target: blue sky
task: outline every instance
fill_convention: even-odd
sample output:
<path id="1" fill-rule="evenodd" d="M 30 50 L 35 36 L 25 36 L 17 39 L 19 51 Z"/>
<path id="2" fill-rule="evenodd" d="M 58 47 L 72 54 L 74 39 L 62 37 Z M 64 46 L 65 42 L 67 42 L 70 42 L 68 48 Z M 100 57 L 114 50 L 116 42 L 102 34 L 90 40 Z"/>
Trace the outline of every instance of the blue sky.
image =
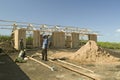
<path id="1" fill-rule="evenodd" d="M 0 20 L 11 20 L 21 22 L 30 22 L 42 24 L 60 25 L 69 26 L 76 26 L 76 27 L 92 29 L 94 31 L 99 31 L 99 35 L 103 35 L 98 37 L 98 41 L 105 41 L 116 42 L 120 42 L 120 0 L 0 0 Z M 9 32 L 10 31 L 4 30 L 0 30 L 0 34 L 8 34 Z"/>

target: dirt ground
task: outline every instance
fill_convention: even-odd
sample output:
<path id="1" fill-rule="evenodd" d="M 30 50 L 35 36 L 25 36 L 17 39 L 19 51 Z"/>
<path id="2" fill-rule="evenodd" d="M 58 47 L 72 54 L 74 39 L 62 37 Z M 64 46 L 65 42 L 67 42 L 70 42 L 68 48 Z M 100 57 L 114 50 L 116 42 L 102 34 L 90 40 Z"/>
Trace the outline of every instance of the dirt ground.
<path id="1" fill-rule="evenodd" d="M 27 63 L 15 63 L 14 61 L 17 56 L 18 56 L 18 52 L 14 53 L 12 53 L 8 55 L 0 55 L 0 80 L 93 80 L 89 78 L 88 78 L 77 73 L 71 71 L 60 66 L 50 62 L 51 61 L 44 62 L 46 61 L 42 61 L 43 62 L 53 67 L 55 67 L 56 70 L 55 71 L 51 71 L 51 70 L 47 68 L 42 65 L 30 60 L 27 61 Z M 116 62 L 104 63 L 105 62 L 99 63 L 81 63 L 69 60 L 67 60 L 67 61 L 75 64 L 86 68 L 91 70 L 95 72 L 95 74 L 100 75 L 101 79 L 102 80 L 120 80 L 120 62 Z M 60 52 L 74 52 L 77 50 L 75 49 L 51 49 L 48 51 L 48 55 L 51 55 Z M 27 50 L 27 55 L 29 56 L 36 53 L 36 52 L 41 53 L 41 50 Z M 120 50 L 110 50 L 113 52 L 110 54 L 117 57 L 120 58 Z M 34 57 L 37 59 L 41 61 L 41 60 L 42 59 L 38 57 Z"/>

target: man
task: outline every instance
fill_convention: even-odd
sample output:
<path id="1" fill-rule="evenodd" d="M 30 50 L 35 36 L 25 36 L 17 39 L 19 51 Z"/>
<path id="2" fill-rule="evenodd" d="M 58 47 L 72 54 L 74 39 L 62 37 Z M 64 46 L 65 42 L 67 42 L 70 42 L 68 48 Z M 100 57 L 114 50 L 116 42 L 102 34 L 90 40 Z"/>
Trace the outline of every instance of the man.
<path id="1" fill-rule="evenodd" d="M 26 58 L 26 50 L 24 49 L 25 50 L 21 50 L 18 56 L 15 60 L 15 62 L 23 63 L 27 61 Z"/>
<path id="2" fill-rule="evenodd" d="M 48 61 L 47 60 L 47 53 L 48 41 L 48 36 L 46 35 L 44 35 L 43 38 L 42 51 L 42 60 Z"/>
<path id="3" fill-rule="evenodd" d="M 20 42 L 20 50 L 24 50 L 24 46 L 23 39 L 21 39 Z"/>
<path id="4" fill-rule="evenodd" d="M 15 60 L 15 62 L 21 62 L 19 63 L 26 62 L 26 60 L 24 60 L 26 56 L 26 52 L 25 54 L 26 50 L 24 49 L 24 45 L 22 37 L 20 40 L 20 52 L 18 56 Z"/>

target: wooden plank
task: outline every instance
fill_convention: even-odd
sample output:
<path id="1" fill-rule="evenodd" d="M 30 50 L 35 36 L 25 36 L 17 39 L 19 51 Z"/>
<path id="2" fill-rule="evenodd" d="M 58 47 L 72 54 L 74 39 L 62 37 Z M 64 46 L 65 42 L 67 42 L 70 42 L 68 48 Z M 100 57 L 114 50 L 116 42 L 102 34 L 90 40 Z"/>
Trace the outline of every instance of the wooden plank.
<path id="1" fill-rule="evenodd" d="M 94 75 L 91 75 L 80 71 L 72 68 L 66 65 L 64 65 L 60 63 L 58 63 L 54 61 L 50 60 L 50 62 L 52 62 L 61 66 L 67 69 L 77 73 L 87 77 L 92 79 L 95 80 L 102 80 Z"/>
<path id="2" fill-rule="evenodd" d="M 80 66 L 78 66 L 74 64 L 64 61 L 57 59 L 58 61 L 72 66 L 82 69 L 88 71 L 92 73 L 94 73 L 94 71 L 84 68 Z"/>
<path id="3" fill-rule="evenodd" d="M 88 77 L 94 80 L 102 80 L 100 78 L 96 77 L 98 75 L 94 74 L 87 74 L 78 70 L 74 69 L 69 66 L 67 66 L 63 64 L 55 62 L 56 61 L 49 60 L 49 61 L 59 65 L 65 68 L 80 74 L 84 76 Z M 78 66 L 74 64 L 63 61 L 58 59 L 58 61 L 62 62 L 63 63 L 77 67 L 82 69 L 87 70 L 93 73 L 93 71 L 87 69 L 80 66 Z M 41 54 L 37 53 L 35 54 L 41 56 Z M 54 59 L 52 57 L 48 57 L 50 59 Z"/>
<path id="4" fill-rule="evenodd" d="M 29 59 L 41 64 L 46 67 L 50 69 L 52 70 L 50 71 L 54 71 L 54 68 L 42 62 L 35 59 L 31 57 L 27 56 Z"/>
<path id="5" fill-rule="evenodd" d="M 94 73 L 94 71 L 88 69 L 74 64 L 72 63 L 67 62 L 59 59 L 57 59 L 57 61 L 70 65 L 84 70 L 89 71 L 89 72 Z M 40 56 L 42 55 L 38 53 L 37 52 L 35 56 Z M 54 59 L 52 57 L 48 57 L 50 59 Z M 33 56 L 34 58 L 34 55 Z"/>

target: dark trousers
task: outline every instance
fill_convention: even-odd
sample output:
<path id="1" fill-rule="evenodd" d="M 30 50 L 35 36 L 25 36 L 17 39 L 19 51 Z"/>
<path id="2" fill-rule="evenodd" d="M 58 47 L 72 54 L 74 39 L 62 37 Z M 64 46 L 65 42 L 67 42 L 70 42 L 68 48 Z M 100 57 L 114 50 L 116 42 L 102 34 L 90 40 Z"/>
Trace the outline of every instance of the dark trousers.
<path id="1" fill-rule="evenodd" d="M 48 61 L 47 60 L 47 49 L 43 49 L 42 52 L 42 60 Z"/>

